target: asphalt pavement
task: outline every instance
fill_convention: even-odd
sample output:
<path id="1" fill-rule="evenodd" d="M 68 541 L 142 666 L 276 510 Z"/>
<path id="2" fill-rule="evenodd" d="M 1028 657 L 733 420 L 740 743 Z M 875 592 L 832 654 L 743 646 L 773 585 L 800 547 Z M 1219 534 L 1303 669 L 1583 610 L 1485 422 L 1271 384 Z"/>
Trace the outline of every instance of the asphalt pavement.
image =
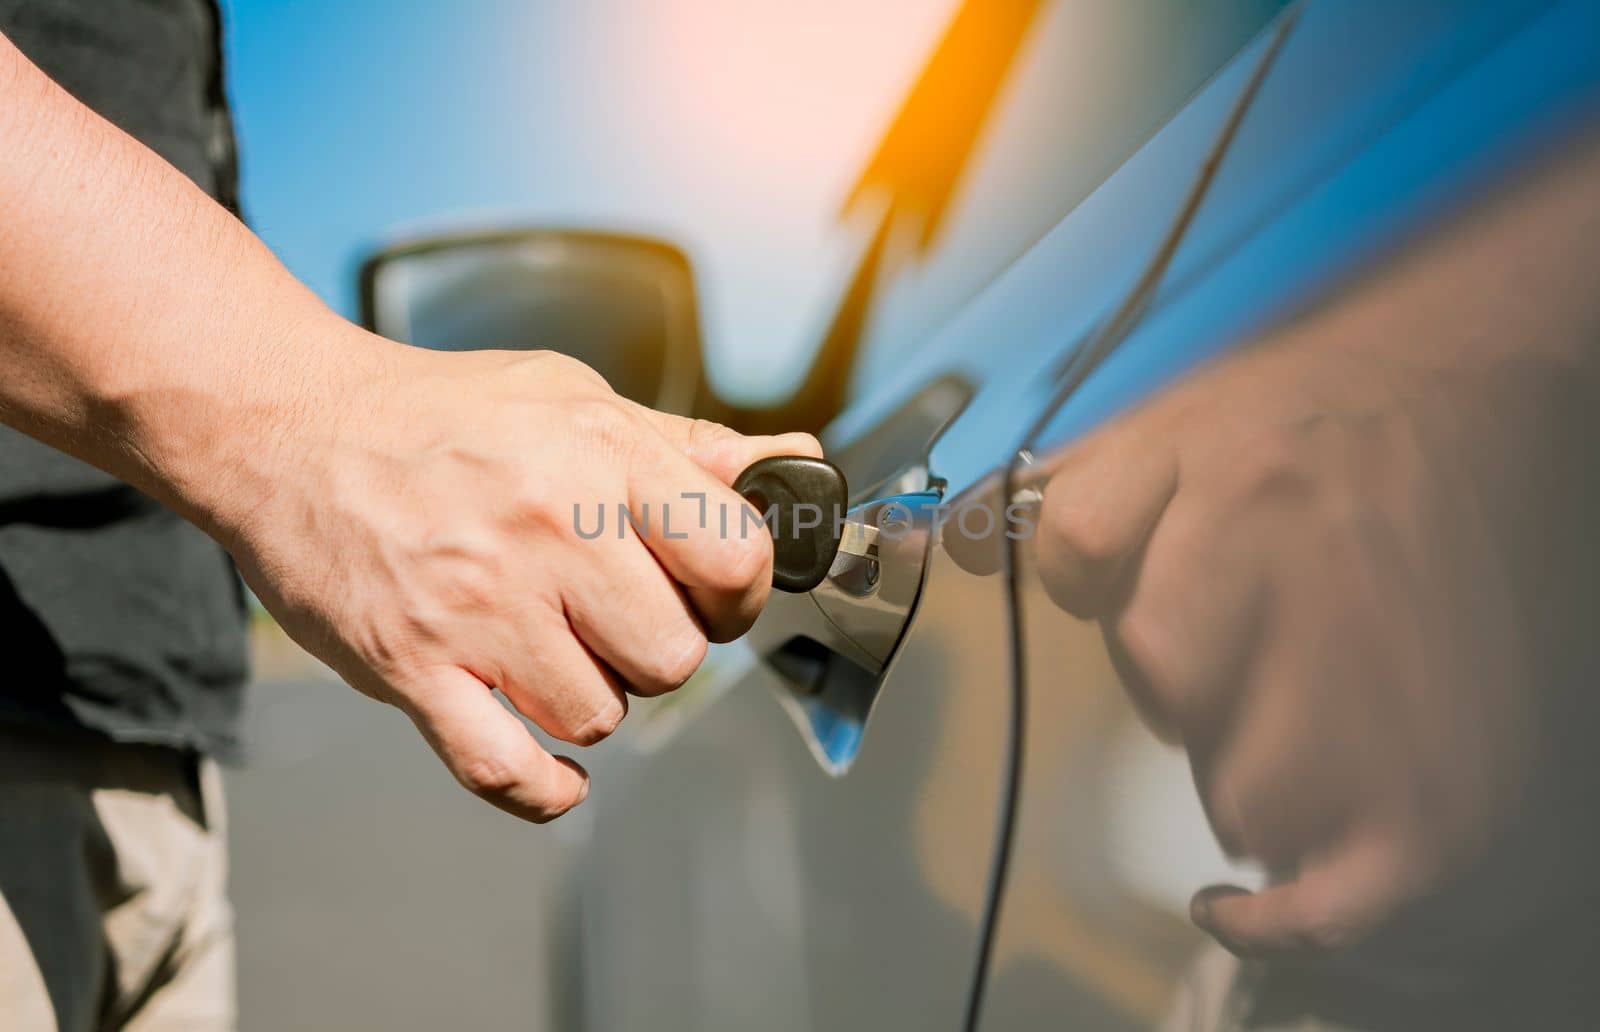
<path id="1" fill-rule="evenodd" d="M 248 726 L 254 756 L 250 765 L 227 775 L 239 962 L 241 1022 L 243 1031 L 432 1032 L 451 1028 L 541 1031 L 569 1027 L 574 968 L 561 921 L 572 903 L 563 881 L 583 832 L 581 811 L 543 828 L 524 824 L 476 800 L 457 786 L 399 712 L 360 696 L 278 637 L 275 628 L 258 629 L 258 683 L 252 686 Z"/>

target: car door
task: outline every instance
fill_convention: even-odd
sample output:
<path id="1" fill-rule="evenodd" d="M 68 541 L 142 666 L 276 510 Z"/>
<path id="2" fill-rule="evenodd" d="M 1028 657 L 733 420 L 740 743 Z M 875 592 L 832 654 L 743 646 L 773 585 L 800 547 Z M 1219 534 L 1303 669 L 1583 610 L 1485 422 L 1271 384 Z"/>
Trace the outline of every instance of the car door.
<path id="1" fill-rule="evenodd" d="M 637 707 L 626 736 L 597 771 L 592 837 L 583 866 L 581 933 L 586 1024 L 597 1029 L 960 1028 L 970 1024 L 1017 765 L 1009 585 L 999 553 L 931 532 L 902 568 L 884 564 L 883 583 L 910 582 L 886 664 L 819 629 L 808 597 L 774 600 L 746 645 L 715 651 L 698 677 L 665 701 Z M 992 493 L 1024 430 L 1052 401 L 1045 373 L 1071 343 L 1052 322 L 1060 305 L 1088 306 L 1135 272 L 1165 224 L 1156 209 L 1137 204 L 1079 239 L 1094 255 L 1084 273 L 1042 304 L 1034 281 L 1003 280 L 936 335 L 908 345 L 918 313 L 949 302 L 949 269 L 984 266 L 1055 220 L 1144 137 L 1102 111 L 1086 112 L 1057 89 L 1073 66 L 1061 60 L 1099 17 L 1061 3 L 1048 6 L 1016 81 L 1029 87 L 1006 99 L 938 246 L 923 256 L 920 281 L 887 286 L 872 316 L 880 328 L 867 365 L 875 382 L 824 436 L 830 456 L 847 471 L 856 503 L 893 495 L 920 506 Z M 1138 125 L 1156 125 L 1263 21 L 1272 4 L 1246 4 L 1198 43 L 1159 91 L 1141 79 L 1138 100 L 1124 108 Z M 1040 153 L 1045 100 L 1067 121 L 1106 129 L 1101 148 L 1082 147 L 1080 164 L 1053 158 L 1066 175 L 1035 184 L 1034 228 L 1016 218 L 1019 196 L 1003 186 Z M 1139 25 L 1184 5 L 1154 3 L 1139 7 Z"/>

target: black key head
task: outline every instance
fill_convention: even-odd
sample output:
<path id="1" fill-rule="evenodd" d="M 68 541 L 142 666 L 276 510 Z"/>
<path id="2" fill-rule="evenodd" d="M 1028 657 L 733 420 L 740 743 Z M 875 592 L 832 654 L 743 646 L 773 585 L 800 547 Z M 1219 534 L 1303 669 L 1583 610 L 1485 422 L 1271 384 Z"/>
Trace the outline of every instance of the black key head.
<path id="1" fill-rule="evenodd" d="M 741 473 L 732 487 L 766 518 L 774 543 L 773 587 L 794 593 L 810 591 L 825 579 L 839 548 L 838 526 L 847 505 L 848 490 L 844 474 L 830 462 L 803 456 L 778 456 L 757 461 Z"/>

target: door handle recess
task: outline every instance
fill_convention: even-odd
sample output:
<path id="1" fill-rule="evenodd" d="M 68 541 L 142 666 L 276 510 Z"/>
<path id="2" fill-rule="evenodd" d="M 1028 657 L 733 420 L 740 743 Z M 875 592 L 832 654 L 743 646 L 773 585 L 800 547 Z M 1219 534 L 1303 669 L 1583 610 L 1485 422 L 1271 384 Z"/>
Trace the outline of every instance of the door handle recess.
<path id="1" fill-rule="evenodd" d="M 791 594 L 775 591 L 746 640 L 788 687 L 782 698 L 820 762 L 828 772 L 841 775 L 853 759 L 884 673 L 912 618 L 922 585 L 940 493 L 933 490 L 878 498 L 850 510 L 849 517 L 878 527 L 876 556 L 838 555 L 827 577 L 810 592 Z"/>

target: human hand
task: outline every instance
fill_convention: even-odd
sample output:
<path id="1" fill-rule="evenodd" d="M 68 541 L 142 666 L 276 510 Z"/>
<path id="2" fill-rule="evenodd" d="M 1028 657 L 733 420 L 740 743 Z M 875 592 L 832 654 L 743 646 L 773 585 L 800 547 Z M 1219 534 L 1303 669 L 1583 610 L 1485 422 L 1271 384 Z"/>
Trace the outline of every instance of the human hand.
<path id="1" fill-rule="evenodd" d="M 1067 612 L 1097 621 L 1128 692 L 1153 726 L 1187 748 L 1196 785 L 1217 838 L 1230 853 L 1260 861 L 1272 876 L 1263 892 L 1217 887 L 1196 895 L 1193 918 L 1233 951 L 1258 957 L 1377 956 L 1430 959 L 1532 928 L 1589 895 L 1597 829 L 1587 794 L 1600 767 L 1593 755 L 1600 565 L 1592 539 L 1600 518 L 1600 489 L 1589 443 L 1595 434 L 1597 310 L 1580 271 L 1600 217 L 1595 191 L 1568 168 L 1284 328 L 1250 351 L 1207 370 L 1047 462 L 1036 558 L 1045 591 Z"/>
<path id="2" fill-rule="evenodd" d="M 775 452 L 819 453 L 808 436 L 751 439 L 624 402 L 582 365 L 550 354 L 437 354 L 406 348 L 359 331 L 333 314 L 240 223 L 167 162 L 84 107 L 0 36 L 0 197 L 0 421 L 109 472 L 192 521 L 227 547 L 264 603 L 297 640 L 364 692 L 405 709 L 462 783 L 514 813 L 543 820 L 569 809 L 587 789 L 580 767 L 548 757 L 486 690 L 492 686 L 553 735 L 578 744 L 602 739 L 626 711 L 626 691 L 665 692 L 691 674 L 707 642 L 740 634 L 764 603 L 772 550 L 764 532 L 720 534 L 720 512 L 743 510 L 726 484 L 750 461 Z M 585 540 L 574 530 L 576 505 L 590 514 L 602 503 L 614 522 L 618 503 L 655 511 L 654 532 Z M 182 625 L 189 600 L 155 599 Z M 674 537 L 661 526 L 661 505 L 677 506 Z M 699 502 L 682 494 L 700 492 L 714 522 L 699 524 Z"/>
<path id="3" fill-rule="evenodd" d="M 405 348 L 362 334 L 350 350 L 362 358 L 360 382 L 342 382 L 338 395 L 295 407 L 276 427 L 276 446 L 255 452 L 240 482 L 262 486 L 238 491 L 219 507 L 218 523 L 249 584 L 292 637 L 361 691 L 404 710 L 463 786 L 513 814 L 538 822 L 556 817 L 586 797 L 589 779 L 577 763 L 549 755 L 490 693 L 495 689 L 552 736 L 580 746 L 600 741 L 616 727 L 627 711 L 627 692 L 652 696 L 672 690 L 694 673 L 708 644 L 743 634 L 764 605 L 771 578 L 772 542 L 759 523 L 743 532 L 743 502 L 727 485 L 751 461 L 771 454 L 821 454 L 810 435 L 748 438 L 713 424 L 657 413 L 620 397 L 582 363 L 551 353 L 437 353 Z M 622 527 L 618 504 L 649 523 Z M 603 506 L 606 531 L 589 541 L 594 526 Z"/>

